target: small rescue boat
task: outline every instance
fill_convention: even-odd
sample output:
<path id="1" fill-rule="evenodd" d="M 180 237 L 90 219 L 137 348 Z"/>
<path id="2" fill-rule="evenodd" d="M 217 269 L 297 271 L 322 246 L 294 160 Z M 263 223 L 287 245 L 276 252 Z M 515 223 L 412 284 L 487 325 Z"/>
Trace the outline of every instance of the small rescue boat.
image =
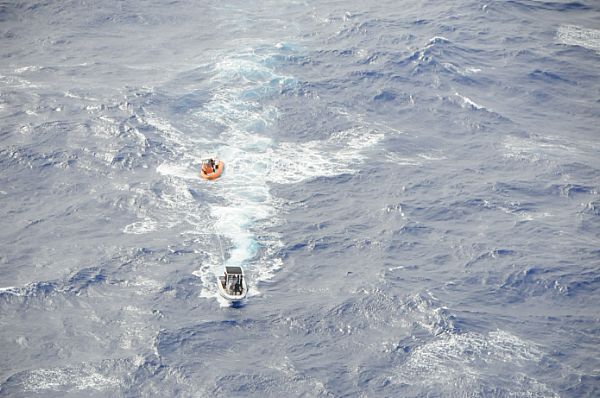
<path id="1" fill-rule="evenodd" d="M 247 284 L 241 267 L 235 266 L 226 266 L 225 269 L 224 275 L 218 277 L 218 287 L 220 295 L 227 300 L 233 303 L 242 301 L 247 296 Z"/>
<path id="2" fill-rule="evenodd" d="M 201 168 L 200 177 L 206 180 L 213 180 L 221 176 L 223 172 L 224 168 L 224 162 L 221 160 L 216 160 L 215 161 L 216 157 L 208 157 L 202 160 L 202 164 Z"/>

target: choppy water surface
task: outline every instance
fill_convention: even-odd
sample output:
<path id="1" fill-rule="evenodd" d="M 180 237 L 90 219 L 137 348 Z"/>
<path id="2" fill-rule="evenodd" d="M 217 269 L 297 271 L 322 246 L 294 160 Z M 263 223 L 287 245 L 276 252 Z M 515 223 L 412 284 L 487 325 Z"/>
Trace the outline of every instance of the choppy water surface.
<path id="1" fill-rule="evenodd" d="M 460 1 L 440 2 L 149 2 L 7 2 L 0 5 L 0 361 L 0 397 L 219 396 L 593 397 L 600 395 L 600 6 L 594 1 Z M 242 306 L 233 309 L 217 297 L 216 278 L 225 265 L 242 265 L 247 273 L 251 292 Z M 210 183 L 197 178 L 202 155 L 217 153 L 227 163 L 223 178 Z"/>

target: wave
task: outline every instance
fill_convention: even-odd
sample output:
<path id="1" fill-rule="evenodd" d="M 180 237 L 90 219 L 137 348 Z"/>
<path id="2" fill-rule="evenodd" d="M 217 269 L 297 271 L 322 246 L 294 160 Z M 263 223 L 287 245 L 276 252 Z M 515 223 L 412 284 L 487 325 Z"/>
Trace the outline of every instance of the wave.
<path id="1" fill-rule="evenodd" d="M 1 396 L 19 396 L 24 393 L 28 396 L 56 396 L 73 395 L 96 396 L 161 395 L 178 396 L 182 394 L 186 396 L 198 395 L 209 396 L 210 392 L 190 381 L 177 368 L 166 366 L 153 354 L 148 354 L 116 359 L 105 359 L 100 361 L 80 362 L 65 366 L 49 367 L 41 367 L 16 373 L 7 378 L 1 385 Z"/>
<path id="2" fill-rule="evenodd" d="M 19 298 L 23 300 L 31 298 L 48 296 L 54 293 L 57 288 L 56 282 L 35 282 L 25 286 L 19 287 L 12 286 L 0 288 L 0 298 L 4 301 L 13 301 L 14 298 Z"/>
<path id="3" fill-rule="evenodd" d="M 461 99 L 463 108 L 465 107 L 469 107 L 478 110 L 487 109 L 483 106 L 478 104 L 469 98 L 460 94 L 457 92 L 454 94 Z"/>
<path id="4" fill-rule="evenodd" d="M 533 162 L 548 161 L 563 164 L 587 158 L 591 160 L 592 152 L 598 149 L 598 144 L 591 142 L 568 140 L 561 136 L 531 134 L 527 137 L 508 136 L 503 143 L 505 150 L 504 156 L 510 158 L 526 160 Z M 590 164 L 595 164 L 591 161 Z"/>
<path id="5" fill-rule="evenodd" d="M 461 396 L 467 391 L 472 395 L 514 396 L 522 393 L 528 396 L 558 397 L 557 393 L 546 383 L 528 375 L 530 367 L 537 366 L 546 356 L 537 346 L 503 330 L 499 330 L 486 333 L 469 332 L 462 334 L 442 334 L 432 341 L 416 348 L 409 353 L 408 359 L 394 370 L 395 375 L 390 378 L 394 384 L 403 386 L 403 391 L 408 392 L 414 389 L 420 393 L 428 392 L 436 394 L 443 390 L 445 396 Z"/>
<path id="6" fill-rule="evenodd" d="M 429 40 L 427 44 L 416 50 L 406 58 L 400 61 L 393 61 L 393 64 L 404 66 L 410 66 L 411 74 L 415 76 L 432 73 L 439 75 L 444 75 L 448 77 L 453 81 L 462 85 L 475 86 L 480 86 L 489 82 L 485 77 L 474 76 L 482 72 L 481 65 L 485 65 L 484 58 L 481 57 L 483 51 L 476 48 L 472 48 L 461 46 L 442 36 L 435 36 Z"/>
<path id="7" fill-rule="evenodd" d="M 8 287 L 0 288 L 0 301 L 10 303 L 17 300 L 26 304 L 35 299 L 39 299 L 42 303 L 49 297 L 61 295 L 66 296 L 76 296 L 88 291 L 94 287 L 108 282 L 107 271 L 98 267 L 92 267 L 79 270 L 64 280 L 57 280 L 33 282 L 24 286 L 16 287 Z"/>
<path id="8" fill-rule="evenodd" d="M 80 366 L 76 366 L 61 368 L 40 368 L 19 373 L 9 378 L 3 385 L 3 390 L 10 391 L 13 389 L 28 393 L 50 393 L 54 392 L 71 393 L 87 391 L 96 391 L 113 392 L 118 391 L 121 381 L 112 373 L 113 369 L 106 371 L 102 371 L 95 366 L 88 364 L 83 364 Z"/>
<path id="9" fill-rule="evenodd" d="M 557 31 L 556 36 L 557 41 L 563 44 L 575 46 L 578 46 L 600 52 L 600 30 L 581 27 L 574 25 L 560 25 Z"/>
<path id="10" fill-rule="evenodd" d="M 589 6 L 583 3 L 574 1 L 570 2 L 557 2 L 534 0 L 506 0 L 508 1 L 487 5 L 491 8 L 503 7 L 502 9 L 512 10 L 516 11 L 520 14 L 539 11 L 565 12 L 576 11 L 581 11 L 590 10 Z"/>
<path id="11" fill-rule="evenodd" d="M 443 333 L 454 333 L 459 331 L 452 314 L 429 292 L 419 293 L 404 297 L 393 295 L 384 290 L 376 289 L 360 289 L 355 292 L 355 297 L 333 307 L 305 318 L 290 317 L 282 322 L 294 333 L 335 337 L 353 334 L 362 336 L 366 336 L 369 330 L 378 330 L 383 327 L 394 329 L 396 334 L 417 335 L 437 335 Z"/>

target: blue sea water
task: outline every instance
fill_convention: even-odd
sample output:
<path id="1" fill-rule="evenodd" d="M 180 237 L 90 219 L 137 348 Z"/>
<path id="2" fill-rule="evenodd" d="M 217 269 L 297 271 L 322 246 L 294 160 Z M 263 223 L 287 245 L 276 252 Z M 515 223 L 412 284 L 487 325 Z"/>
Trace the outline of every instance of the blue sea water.
<path id="1" fill-rule="evenodd" d="M 597 1 L 474 0 L 350 2 L 332 1 L 219 1 L 40 2 L 0 2 L 0 396 L 7 397 L 373 397 L 600 397 L 600 5 Z M 241 306 L 231 307 L 217 295 L 216 279 L 226 265 L 241 265 L 248 276 L 249 296 Z M 199 179 L 200 158 L 214 152 L 226 162 L 221 179 L 210 182 Z"/>

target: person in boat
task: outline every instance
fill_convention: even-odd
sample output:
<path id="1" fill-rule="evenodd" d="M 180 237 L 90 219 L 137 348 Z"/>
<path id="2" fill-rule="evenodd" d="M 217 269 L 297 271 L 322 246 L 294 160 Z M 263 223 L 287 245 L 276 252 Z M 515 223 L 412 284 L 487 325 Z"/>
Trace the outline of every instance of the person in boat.
<path id="1" fill-rule="evenodd" d="M 235 285 L 236 287 L 235 277 L 231 276 L 230 276 L 229 280 L 229 284 L 228 289 L 230 292 L 235 292 Z"/>
<path id="2" fill-rule="evenodd" d="M 215 172 L 215 163 L 214 159 L 210 158 L 209 160 L 202 165 L 202 169 L 205 174 L 210 174 L 214 172 Z"/>

